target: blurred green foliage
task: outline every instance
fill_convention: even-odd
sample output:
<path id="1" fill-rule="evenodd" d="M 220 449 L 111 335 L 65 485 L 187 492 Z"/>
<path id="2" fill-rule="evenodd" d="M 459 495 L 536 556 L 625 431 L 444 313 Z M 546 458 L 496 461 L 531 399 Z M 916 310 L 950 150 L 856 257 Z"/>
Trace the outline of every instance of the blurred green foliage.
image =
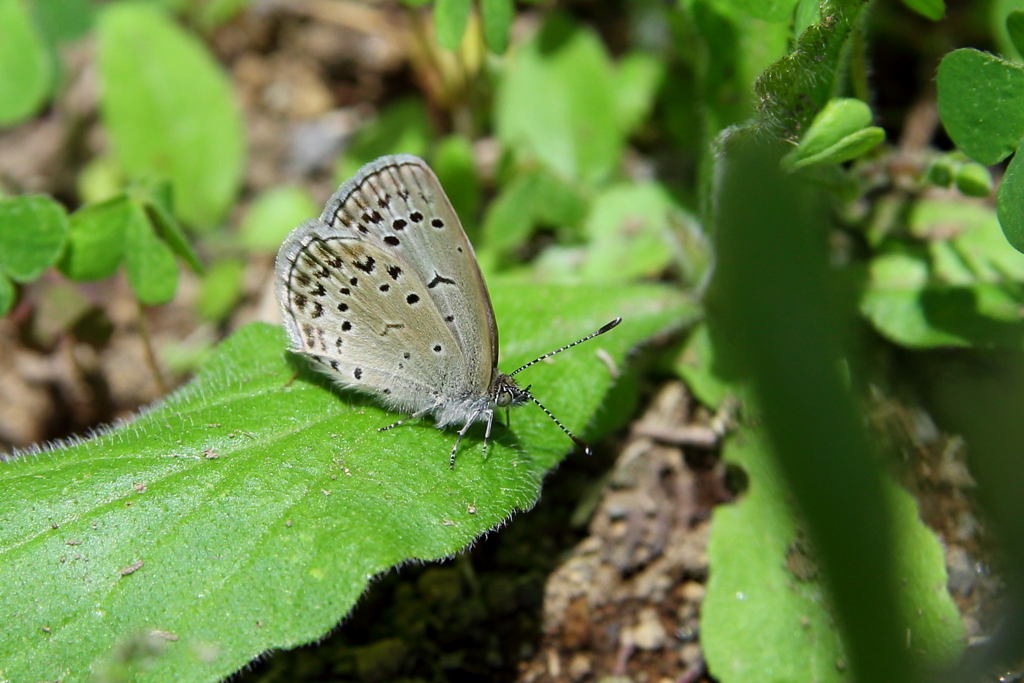
<path id="1" fill-rule="evenodd" d="M 16 123 L 35 113 L 43 104 L 51 89 L 54 69 L 52 57 L 33 23 L 25 0 L 0 0 L 0 95 L 0 126 Z"/>
<path id="2" fill-rule="evenodd" d="M 245 265 L 241 260 L 221 260 L 210 268 L 204 275 L 197 302 L 197 311 L 200 316 L 210 321 L 221 321 L 229 315 L 236 305 L 241 295 Z"/>
<path id="3" fill-rule="evenodd" d="M 67 239 L 68 221 L 63 207 L 49 197 L 38 195 L 29 195 L 0 200 L 0 314 L 6 314 L 14 302 L 14 290 L 12 281 L 26 283 L 36 279 L 59 257 Z"/>
<path id="4" fill-rule="evenodd" d="M 339 185 L 356 173 L 361 166 L 381 156 L 399 153 L 407 153 L 427 158 L 427 151 L 434 135 L 433 125 L 423 101 L 418 98 L 408 97 L 393 103 L 381 110 L 374 119 L 358 131 L 340 159 L 335 179 Z"/>
<path id="5" fill-rule="evenodd" d="M 110 4 L 100 16 L 98 27 L 98 64 L 101 81 L 101 111 L 116 157 L 129 176 L 169 179 L 174 193 L 175 209 L 182 220 L 197 230 L 208 230 L 218 225 L 235 200 L 241 180 L 245 154 L 241 118 L 226 76 L 199 41 L 175 25 L 163 12 L 142 5 Z M 153 135 L 154 130 L 164 131 L 161 135 Z"/>
<path id="6" fill-rule="evenodd" d="M 241 222 L 239 236 L 242 246 L 255 251 L 275 253 L 289 232 L 305 220 L 319 215 L 320 210 L 306 189 L 293 186 L 281 186 L 267 191 L 254 198 Z"/>
<path id="7" fill-rule="evenodd" d="M 595 32 L 556 14 L 547 20 L 535 36 L 518 48 L 501 81 L 495 100 L 495 129 L 500 142 L 515 154 L 517 163 L 538 163 L 564 180 L 594 185 L 607 179 L 620 159 L 628 136 L 649 109 L 657 83 L 658 62 L 637 53 L 624 66 L 613 63 L 605 47 Z"/>

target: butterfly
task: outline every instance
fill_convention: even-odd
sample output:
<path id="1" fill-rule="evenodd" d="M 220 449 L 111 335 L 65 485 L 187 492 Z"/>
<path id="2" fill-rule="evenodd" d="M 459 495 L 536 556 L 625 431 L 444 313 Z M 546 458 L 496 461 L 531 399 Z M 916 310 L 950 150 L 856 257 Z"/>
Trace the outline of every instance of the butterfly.
<path id="1" fill-rule="evenodd" d="M 586 337 L 544 355 L 508 374 L 498 371 L 498 331 L 490 297 L 472 247 L 436 175 L 422 159 L 409 155 L 385 156 L 364 166 L 331 197 L 319 219 L 306 221 L 291 232 L 282 245 L 275 260 L 276 292 L 291 350 L 312 359 L 314 366 L 341 386 L 373 395 L 389 409 L 409 416 L 378 430 L 385 431 L 417 417 L 432 416 L 438 428 L 462 425 L 449 459 L 452 469 L 460 442 L 474 422 L 486 422 L 484 445 L 485 452 L 497 408 L 511 409 L 532 400 L 575 442 L 589 454 L 591 450 L 513 378 L 516 374 L 540 361 L 611 330 L 622 321 L 617 318 Z"/>

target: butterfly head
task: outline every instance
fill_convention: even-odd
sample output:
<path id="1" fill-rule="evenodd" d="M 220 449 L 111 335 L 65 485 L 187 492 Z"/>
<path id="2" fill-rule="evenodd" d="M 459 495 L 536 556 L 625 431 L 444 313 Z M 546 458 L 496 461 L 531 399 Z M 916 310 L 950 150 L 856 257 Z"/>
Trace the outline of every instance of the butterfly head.
<path id="1" fill-rule="evenodd" d="M 521 388 L 509 375 L 499 373 L 496 379 L 492 392 L 492 400 L 494 407 L 501 408 L 509 408 L 521 406 L 532 398 L 529 392 L 529 388 L 525 389 Z"/>

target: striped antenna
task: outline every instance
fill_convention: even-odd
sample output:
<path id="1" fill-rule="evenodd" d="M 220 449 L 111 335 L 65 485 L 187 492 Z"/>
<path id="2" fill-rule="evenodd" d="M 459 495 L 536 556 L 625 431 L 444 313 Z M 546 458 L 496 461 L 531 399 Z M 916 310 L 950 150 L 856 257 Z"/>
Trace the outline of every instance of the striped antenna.
<path id="1" fill-rule="evenodd" d="M 517 369 L 508 375 L 510 377 L 517 375 L 516 374 L 529 367 L 548 358 L 605 333 L 617 326 L 622 321 L 622 317 L 618 317 L 605 325 L 595 332 L 576 341 L 566 345 L 558 349 L 543 355 Z M 585 447 L 585 445 L 569 432 L 559 422 L 559 426 L 575 441 L 580 445 Z M 555 419 L 540 403 L 533 399 L 553 420 Z"/>
<path id="2" fill-rule="evenodd" d="M 586 455 L 592 455 L 592 451 L 588 445 L 569 431 L 553 414 L 529 392 L 532 385 L 527 387 L 524 391 L 529 398 L 574 442 L 584 451 Z"/>

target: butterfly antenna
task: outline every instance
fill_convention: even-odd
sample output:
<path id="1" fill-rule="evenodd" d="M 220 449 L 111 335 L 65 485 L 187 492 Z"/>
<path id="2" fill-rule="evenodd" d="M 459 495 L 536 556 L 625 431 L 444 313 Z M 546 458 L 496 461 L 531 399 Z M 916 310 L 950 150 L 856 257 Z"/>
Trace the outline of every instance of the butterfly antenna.
<path id="1" fill-rule="evenodd" d="M 592 455 L 592 451 L 588 445 L 569 431 L 553 414 L 530 393 L 530 385 L 524 391 L 529 398 L 575 443 L 584 451 L 586 455 Z"/>
<path id="2" fill-rule="evenodd" d="M 521 371 L 548 358 L 605 333 L 617 326 L 622 321 L 622 317 L 618 317 L 603 326 L 595 332 L 576 341 L 541 356 L 510 373 L 509 377 L 514 376 Z M 570 433 L 559 423 L 563 430 L 580 445 L 585 447 L 585 444 L 579 440 Z M 545 409 L 543 410 L 557 423 L 559 422 Z M 537 404 L 543 409 L 538 402 Z"/>

